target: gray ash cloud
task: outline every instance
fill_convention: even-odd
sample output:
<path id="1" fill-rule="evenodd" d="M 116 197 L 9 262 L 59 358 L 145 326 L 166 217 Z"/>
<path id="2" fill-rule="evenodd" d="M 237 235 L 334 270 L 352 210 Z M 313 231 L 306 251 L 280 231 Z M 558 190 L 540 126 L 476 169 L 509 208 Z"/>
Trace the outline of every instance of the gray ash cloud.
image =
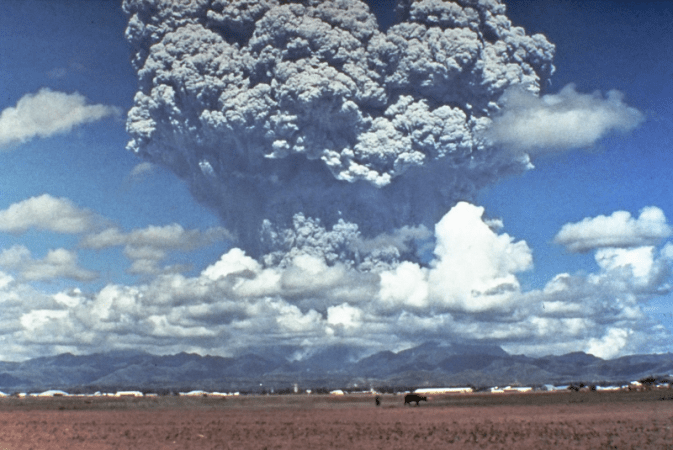
<path id="1" fill-rule="evenodd" d="M 477 190 L 506 174 L 521 172 L 531 166 L 527 155 L 502 151 L 484 140 L 484 132 L 491 124 L 491 116 L 499 110 L 497 102 L 508 87 L 518 86 L 535 95 L 552 72 L 553 46 L 541 35 L 527 36 L 522 28 L 512 26 L 498 1 L 408 1 L 398 3 L 398 22 L 381 32 L 375 16 L 364 1 L 352 0 L 318 1 L 234 1 L 198 0 L 187 2 L 126 0 L 123 7 L 130 17 L 126 35 L 133 48 L 139 86 L 126 126 L 131 138 L 127 147 L 149 161 L 166 166 L 188 182 L 196 198 L 215 209 L 239 240 L 238 245 L 256 258 L 287 245 L 260 238 L 266 222 L 280 231 L 292 228 L 298 214 L 315 219 L 328 231 L 340 223 L 356 224 L 361 235 L 368 240 L 406 226 L 431 228 L 459 200 L 472 200 Z"/>

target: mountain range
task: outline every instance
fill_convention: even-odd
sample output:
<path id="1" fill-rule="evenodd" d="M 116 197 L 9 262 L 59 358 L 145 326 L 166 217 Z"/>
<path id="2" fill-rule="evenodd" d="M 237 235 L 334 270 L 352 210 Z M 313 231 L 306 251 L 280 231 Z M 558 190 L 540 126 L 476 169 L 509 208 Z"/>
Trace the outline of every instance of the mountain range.
<path id="1" fill-rule="evenodd" d="M 134 390 L 164 394 L 200 389 L 208 391 L 271 392 L 292 392 L 296 384 L 298 389 L 326 390 L 338 388 L 355 389 L 405 389 L 435 386 L 471 386 L 478 388 L 509 385 L 536 386 L 547 384 L 561 385 L 574 383 L 597 384 L 617 384 L 648 377 L 664 378 L 673 377 L 673 354 L 635 355 L 606 360 L 581 352 L 535 358 L 522 355 L 510 355 L 498 346 L 471 344 L 454 344 L 444 345 L 428 342 L 419 346 L 398 352 L 385 351 L 362 357 L 358 349 L 345 346 L 335 346 L 324 348 L 298 360 L 288 359 L 300 349 L 275 349 L 233 357 L 205 356 L 186 353 L 160 356 L 136 351 L 118 351 L 86 355 L 63 354 L 51 357 L 40 357 L 21 362 L 0 362 L 0 392 L 37 392 L 49 389 L 61 389 L 72 393 L 101 391 Z"/>

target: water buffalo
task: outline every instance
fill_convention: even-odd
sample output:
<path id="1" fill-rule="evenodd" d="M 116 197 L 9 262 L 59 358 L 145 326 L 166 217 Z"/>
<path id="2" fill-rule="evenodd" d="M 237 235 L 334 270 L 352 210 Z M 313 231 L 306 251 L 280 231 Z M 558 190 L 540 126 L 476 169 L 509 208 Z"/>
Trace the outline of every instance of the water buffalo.
<path id="1" fill-rule="evenodd" d="M 427 397 L 418 395 L 416 394 L 406 394 L 404 403 L 405 405 L 409 404 L 409 406 L 412 402 L 416 402 L 417 407 L 418 406 L 420 401 L 426 401 L 427 403 Z"/>

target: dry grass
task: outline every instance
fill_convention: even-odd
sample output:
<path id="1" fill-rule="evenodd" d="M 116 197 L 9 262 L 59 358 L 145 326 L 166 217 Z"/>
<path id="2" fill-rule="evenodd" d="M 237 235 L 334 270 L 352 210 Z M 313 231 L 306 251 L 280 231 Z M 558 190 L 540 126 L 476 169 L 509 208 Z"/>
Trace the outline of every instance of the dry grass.
<path id="1" fill-rule="evenodd" d="M 134 448 L 153 449 L 308 449 L 325 448 L 358 449 L 401 449 L 419 445 L 426 449 L 541 449 L 545 448 L 618 449 L 673 449 L 673 403 L 668 392 L 653 391 L 638 393 L 577 393 L 435 396 L 419 407 L 403 406 L 403 396 L 381 395 L 382 406 L 376 407 L 372 396 L 260 396 L 219 398 L 213 397 L 176 397 L 108 399 L 104 398 L 0 399 L 0 450 L 37 449 L 120 449 Z"/>

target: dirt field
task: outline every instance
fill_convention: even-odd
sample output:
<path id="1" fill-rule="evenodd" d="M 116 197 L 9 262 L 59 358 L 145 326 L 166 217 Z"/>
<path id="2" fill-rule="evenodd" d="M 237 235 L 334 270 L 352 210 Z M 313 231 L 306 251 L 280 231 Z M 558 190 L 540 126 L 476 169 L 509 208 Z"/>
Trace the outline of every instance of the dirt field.
<path id="1" fill-rule="evenodd" d="M 576 393 L 436 396 L 417 407 L 403 406 L 403 396 L 381 395 L 382 405 L 376 408 L 372 396 L 264 396 L 228 398 L 187 398 L 169 397 L 129 399 L 52 398 L 0 399 L 0 450 L 43 449 L 313 449 L 329 448 L 350 449 L 404 449 L 416 446 L 426 449 L 569 449 L 673 449 L 673 391 L 653 391 L 640 393 Z"/>

